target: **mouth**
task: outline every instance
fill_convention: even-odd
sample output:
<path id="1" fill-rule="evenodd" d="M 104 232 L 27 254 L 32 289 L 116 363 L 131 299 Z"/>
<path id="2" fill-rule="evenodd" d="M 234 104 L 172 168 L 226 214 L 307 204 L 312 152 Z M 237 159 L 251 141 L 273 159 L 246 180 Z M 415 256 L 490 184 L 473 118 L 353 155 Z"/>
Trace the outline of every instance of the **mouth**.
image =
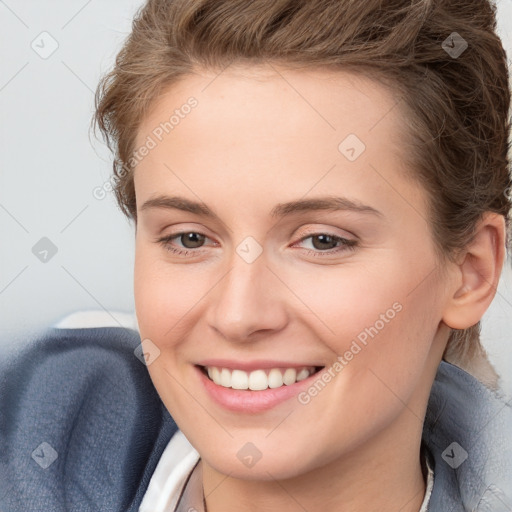
<path id="1" fill-rule="evenodd" d="M 196 365 L 199 370 L 212 382 L 221 387 L 244 391 L 263 391 L 269 389 L 276 389 L 292 385 L 308 378 L 324 369 L 324 366 L 306 366 L 290 368 L 281 367 L 261 369 L 257 369 L 250 371 L 246 371 L 239 369 L 234 369 L 217 366 L 206 366 Z"/>

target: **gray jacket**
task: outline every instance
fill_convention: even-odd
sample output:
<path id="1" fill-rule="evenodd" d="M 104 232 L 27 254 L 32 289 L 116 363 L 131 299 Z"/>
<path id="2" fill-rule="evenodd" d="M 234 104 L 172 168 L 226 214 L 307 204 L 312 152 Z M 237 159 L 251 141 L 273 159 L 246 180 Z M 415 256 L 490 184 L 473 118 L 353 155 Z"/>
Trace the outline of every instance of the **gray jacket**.
<path id="1" fill-rule="evenodd" d="M 157 463 L 177 427 L 156 392 L 143 361 L 137 356 L 140 337 L 135 330 L 113 327 L 100 328 L 64 329 L 50 328 L 19 341 L 0 359 L 0 512 L 124 511 L 137 512 Z M 424 427 L 423 439 L 428 449 L 434 470 L 434 484 L 429 507 L 429 512 L 512 512 L 512 407 L 465 371 L 442 361 L 432 389 Z"/>

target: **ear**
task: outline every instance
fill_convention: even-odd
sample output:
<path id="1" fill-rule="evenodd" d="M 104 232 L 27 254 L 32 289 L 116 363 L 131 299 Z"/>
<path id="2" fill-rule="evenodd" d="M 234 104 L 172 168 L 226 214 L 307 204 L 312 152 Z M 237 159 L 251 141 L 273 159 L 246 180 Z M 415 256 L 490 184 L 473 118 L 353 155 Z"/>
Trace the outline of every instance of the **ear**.
<path id="1" fill-rule="evenodd" d="M 461 262 L 456 265 L 454 272 L 453 291 L 444 312 L 443 321 L 450 327 L 456 329 L 466 329 L 478 323 L 494 298 L 502 270 L 506 252 L 505 247 L 506 230 L 504 216 L 493 212 L 486 212 L 478 223 L 473 241 L 466 247 L 461 255 Z"/>

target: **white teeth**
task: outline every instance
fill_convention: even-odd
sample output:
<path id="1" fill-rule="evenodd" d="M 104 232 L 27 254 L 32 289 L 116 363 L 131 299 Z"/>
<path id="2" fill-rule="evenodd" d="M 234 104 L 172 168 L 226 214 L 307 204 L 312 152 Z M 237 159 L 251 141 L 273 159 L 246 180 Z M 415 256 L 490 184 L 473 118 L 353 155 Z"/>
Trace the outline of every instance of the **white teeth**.
<path id="1" fill-rule="evenodd" d="M 234 389 L 247 389 L 249 385 L 249 378 L 246 372 L 238 370 L 233 370 L 231 377 L 231 387 Z"/>
<path id="2" fill-rule="evenodd" d="M 251 372 L 246 372 L 238 369 L 232 370 L 226 368 L 206 367 L 208 375 L 215 384 L 225 387 L 240 390 L 254 390 L 252 391 L 264 390 L 268 388 L 278 388 L 284 385 L 291 385 L 308 377 L 315 371 L 315 367 L 302 367 L 298 371 L 294 368 L 287 368 L 283 373 L 280 369 L 276 368 L 271 369 L 268 373 L 264 370 L 255 370 Z"/>
<path id="3" fill-rule="evenodd" d="M 250 390 L 265 390 L 268 386 L 268 378 L 263 370 L 254 370 L 249 375 L 249 384 L 248 386 Z"/>
<path id="4" fill-rule="evenodd" d="M 220 384 L 225 387 L 231 387 L 231 373 L 228 369 L 224 368 L 222 368 L 220 375 Z"/>
<path id="5" fill-rule="evenodd" d="M 215 382 L 215 383 L 220 385 L 220 372 L 218 368 L 214 367 L 210 369 L 212 374 L 210 378 Z"/>
<path id="6" fill-rule="evenodd" d="M 296 379 L 298 381 L 300 381 L 306 379 L 308 376 L 309 378 L 309 373 L 307 369 L 303 369 L 297 374 Z"/>
<path id="7" fill-rule="evenodd" d="M 290 385 L 296 382 L 296 370 L 292 368 L 288 368 L 285 372 L 283 376 L 283 380 L 284 384 L 289 385 Z"/>
<path id="8" fill-rule="evenodd" d="M 277 369 L 273 369 L 269 371 L 268 380 L 268 384 L 270 388 L 277 388 L 282 386 L 283 384 L 283 377 L 281 372 Z"/>

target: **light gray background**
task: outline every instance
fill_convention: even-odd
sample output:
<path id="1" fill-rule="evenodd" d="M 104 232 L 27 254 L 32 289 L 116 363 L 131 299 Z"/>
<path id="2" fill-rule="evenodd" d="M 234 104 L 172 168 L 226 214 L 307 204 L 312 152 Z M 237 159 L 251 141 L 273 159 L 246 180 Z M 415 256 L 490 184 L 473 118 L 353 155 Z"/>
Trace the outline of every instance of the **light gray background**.
<path id="1" fill-rule="evenodd" d="M 0 250 L 0 330 L 5 344 L 22 332 L 43 328 L 56 322 L 68 313 L 86 309 L 108 310 L 115 318 L 117 310 L 133 314 L 133 271 L 134 251 L 133 228 L 119 211 L 111 193 L 101 200 L 94 197 L 93 190 L 108 182 L 111 170 L 110 155 L 101 142 L 89 137 L 89 125 L 93 109 L 93 93 L 100 77 L 110 66 L 130 28 L 133 15 L 142 2 L 133 0 L 0 0 L 0 145 L 0 228 L 2 243 Z M 495 300 L 483 320 L 483 340 L 493 362 L 502 376 L 506 392 L 512 397 L 512 263 L 508 260 Z M 502 0 L 498 4 L 500 34 L 508 51 L 512 56 L 512 0 Z M 46 263 L 38 261 L 31 249 L 43 237 L 49 238 L 59 251 Z M 49 58 L 45 54 L 54 44 L 59 46 Z"/>

